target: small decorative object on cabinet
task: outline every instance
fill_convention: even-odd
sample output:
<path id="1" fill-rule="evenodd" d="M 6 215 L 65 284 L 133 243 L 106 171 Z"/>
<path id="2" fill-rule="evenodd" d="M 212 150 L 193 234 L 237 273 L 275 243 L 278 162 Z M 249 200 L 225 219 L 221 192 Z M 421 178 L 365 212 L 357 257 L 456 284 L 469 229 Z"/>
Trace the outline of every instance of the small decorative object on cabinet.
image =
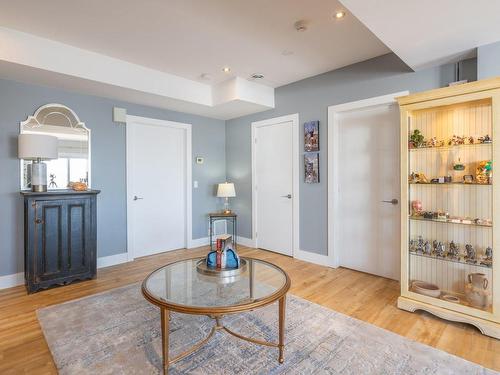
<path id="1" fill-rule="evenodd" d="M 500 248 L 500 231 L 497 225 L 500 221 L 500 185 L 495 184 L 494 167 L 500 158 L 500 105 L 500 77 L 491 79 L 414 94 L 398 98 L 401 111 L 401 165 L 402 199 L 408 203 L 401 205 L 402 215 L 401 295 L 398 300 L 398 307 L 409 311 L 424 310 L 445 319 L 472 324 L 484 334 L 500 339 L 500 261 L 493 250 Z"/>
<path id="2" fill-rule="evenodd" d="M 31 293 L 57 285 L 67 284 L 73 281 L 94 278 L 96 274 L 96 198 L 99 190 L 90 190 L 79 192 L 68 190 L 57 190 L 41 193 L 26 191 L 21 192 L 24 198 L 25 264 L 25 281 L 28 292 Z"/>

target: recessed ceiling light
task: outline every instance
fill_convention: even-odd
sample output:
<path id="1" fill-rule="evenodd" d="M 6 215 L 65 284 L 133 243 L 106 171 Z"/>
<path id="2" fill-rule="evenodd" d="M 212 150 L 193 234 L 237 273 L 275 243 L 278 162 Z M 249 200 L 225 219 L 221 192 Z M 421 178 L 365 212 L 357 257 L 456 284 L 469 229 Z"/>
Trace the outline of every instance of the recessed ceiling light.
<path id="1" fill-rule="evenodd" d="M 335 14 L 335 18 L 337 19 L 341 19 L 345 17 L 346 13 L 343 11 L 337 11 Z"/>
<path id="2" fill-rule="evenodd" d="M 254 79 L 263 79 L 264 77 L 264 75 L 260 73 L 255 73 L 251 75 L 251 78 Z"/>
<path id="3" fill-rule="evenodd" d="M 225 73 L 229 73 L 231 71 L 230 67 L 223 67 L 222 71 Z"/>
<path id="4" fill-rule="evenodd" d="M 281 54 L 284 56 L 289 56 L 294 54 L 294 52 L 290 50 L 283 50 Z"/>
<path id="5" fill-rule="evenodd" d="M 294 26 L 297 32 L 303 32 L 307 30 L 307 25 L 306 21 L 302 20 L 298 20 L 300 21 L 295 22 Z"/>
<path id="6" fill-rule="evenodd" d="M 210 74 L 206 73 L 202 73 L 200 76 L 200 79 L 205 80 L 210 80 L 212 78 Z"/>

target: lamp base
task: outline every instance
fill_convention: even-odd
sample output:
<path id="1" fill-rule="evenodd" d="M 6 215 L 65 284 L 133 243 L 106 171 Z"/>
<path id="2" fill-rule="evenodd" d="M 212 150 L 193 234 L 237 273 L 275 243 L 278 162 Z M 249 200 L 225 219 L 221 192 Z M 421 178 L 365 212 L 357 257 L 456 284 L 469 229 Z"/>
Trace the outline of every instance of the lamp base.
<path id="1" fill-rule="evenodd" d="M 39 160 L 34 160 L 31 166 L 31 188 L 32 192 L 47 192 L 47 165 Z"/>

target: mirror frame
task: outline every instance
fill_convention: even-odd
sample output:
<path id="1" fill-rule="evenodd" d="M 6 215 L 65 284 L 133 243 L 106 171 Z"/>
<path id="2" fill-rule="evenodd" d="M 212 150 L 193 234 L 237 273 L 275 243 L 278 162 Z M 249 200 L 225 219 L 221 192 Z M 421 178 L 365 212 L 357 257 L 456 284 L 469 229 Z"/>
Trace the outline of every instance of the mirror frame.
<path id="1" fill-rule="evenodd" d="M 23 126 L 28 124 L 31 122 L 35 122 L 38 126 L 43 127 L 43 125 L 48 125 L 40 122 L 37 117 L 40 113 L 43 110 L 51 107 L 54 108 L 54 112 L 59 112 L 58 109 L 64 109 L 70 112 L 74 117 L 77 122 L 76 126 L 73 126 L 71 120 L 63 113 L 60 114 L 67 118 L 68 118 L 71 128 L 75 128 L 77 126 L 81 127 L 87 131 L 88 135 L 88 181 L 87 185 L 90 190 L 91 188 L 91 129 L 87 128 L 84 122 L 82 122 L 74 111 L 70 108 L 62 104 L 56 103 L 50 103 L 44 105 L 40 107 L 35 111 L 33 115 L 29 115 L 26 120 L 20 122 L 19 127 L 19 134 L 22 134 Z M 23 159 L 19 159 L 20 177 L 20 186 L 21 190 L 25 190 L 23 178 Z M 54 190 L 63 190 L 68 189 L 66 186 L 65 188 L 53 189 Z"/>

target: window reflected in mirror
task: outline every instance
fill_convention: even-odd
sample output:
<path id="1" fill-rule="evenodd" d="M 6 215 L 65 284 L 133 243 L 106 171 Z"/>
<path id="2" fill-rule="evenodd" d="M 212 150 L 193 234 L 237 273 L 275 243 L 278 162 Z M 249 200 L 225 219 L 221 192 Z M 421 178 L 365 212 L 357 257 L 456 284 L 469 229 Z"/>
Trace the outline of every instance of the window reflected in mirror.
<path id="1" fill-rule="evenodd" d="M 54 136 L 58 137 L 58 159 L 45 161 L 47 165 L 47 185 L 48 189 L 66 189 L 74 182 L 82 182 L 86 184 L 90 187 L 90 130 L 85 125 L 71 109 L 61 104 L 50 104 L 40 107 L 33 116 L 30 116 L 20 124 L 20 134 L 42 134 Z M 31 188 L 31 161 L 27 160 L 21 160 L 21 186 L 22 190 Z"/>

